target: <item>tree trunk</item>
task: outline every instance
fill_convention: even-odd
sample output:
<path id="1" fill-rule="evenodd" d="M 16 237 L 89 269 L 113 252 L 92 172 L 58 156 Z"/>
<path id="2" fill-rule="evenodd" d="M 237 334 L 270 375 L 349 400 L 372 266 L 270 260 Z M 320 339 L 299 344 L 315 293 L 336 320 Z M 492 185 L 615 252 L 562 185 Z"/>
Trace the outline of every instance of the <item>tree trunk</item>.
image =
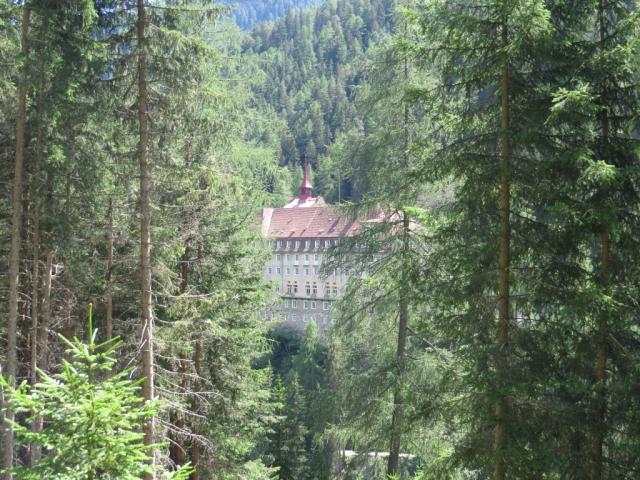
<path id="1" fill-rule="evenodd" d="M 393 394 L 394 405 L 390 433 L 390 443 L 387 470 L 387 476 L 394 476 L 398 474 L 401 442 L 403 415 L 403 405 L 402 390 L 406 356 L 406 344 L 409 313 L 407 292 L 405 288 L 400 288 L 399 323 L 398 329 L 396 359 L 398 366 L 398 379 Z M 402 286 L 406 286 L 408 282 L 408 274 L 406 265 L 409 248 L 409 217 L 403 210 L 403 242 L 402 259 L 403 263 L 402 272 Z M 405 166 L 408 167 L 409 157 L 410 136 L 409 127 L 409 107 L 405 103 L 403 124 L 404 144 L 404 150 L 403 154 Z M 407 81 L 409 72 L 408 61 L 404 59 L 404 80 Z"/>
<path id="2" fill-rule="evenodd" d="M 178 466 L 184 465 L 186 459 L 185 438 L 184 427 L 185 429 L 185 412 L 181 407 L 176 413 L 175 429 L 176 427 L 175 441 L 172 450 L 172 460 Z M 184 396 L 188 391 L 189 382 L 187 372 L 187 359 L 183 350 L 180 353 L 178 370 L 181 378 L 179 394 Z M 180 263 L 180 292 L 183 296 L 187 292 L 188 286 L 188 245 L 186 245 L 185 250 Z"/>
<path id="3" fill-rule="evenodd" d="M 595 430 L 591 447 L 592 461 L 591 480 L 601 480 L 603 476 L 603 446 L 606 435 L 607 399 L 606 383 L 607 379 L 607 344 L 608 324 L 606 314 L 601 313 L 597 321 L 595 370 L 596 396 L 596 416 L 594 424 Z M 602 225 L 601 230 L 601 264 L 600 281 L 603 288 L 608 287 L 610 277 L 611 243 L 608 225 Z M 602 139 L 602 144 L 606 149 L 609 143 L 610 135 L 610 127 L 608 111 L 609 105 L 608 92 L 605 85 L 600 96 Z M 606 49 L 605 42 L 607 34 L 605 22 L 605 6 L 603 0 L 599 0 L 598 5 L 598 13 L 600 49 L 603 53 Z"/>
<path id="4" fill-rule="evenodd" d="M 496 373 L 497 398 L 495 404 L 494 459 L 494 480 L 504 480 L 506 475 L 504 454 L 507 432 L 506 405 L 504 389 L 508 366 L 508 351 L 510 320 L 510 239 L 511 235 L 510 216 L 510 184 L 511 152 L 510 137 L 509 68 L 507 48 L 508 44 L 508 33 L 506 19 L 501 26 L 501 65 L 500 95 L 501 99 L 500 112 L 501 121 L 500 152 L 499 218 L 499 262 L 498 295 L 498 333 L 497 340 Z"/>
<path id="5" fill-rule="evenodd" d="M 394 407 L 392 417 L 390 436 L 390 446 L 387 469 L 387 476 L 398 475 L 403 415 L 403 401 L 402 394 L 403 380 L 406 358 L 406 343 L 409 312 L 407 295 L 405 290 L 401 288 L 401 295 L 399 307 L 399 320 L 396 357 L 398 364 L 398 380 L 393 395 Z M 409 225 L 408 215 L 403 211 L 403 257 L 406 257 L 409 246 L 409 239 L 408 235 Z M 407 277 L 406 266 L 403 266 L 403 285 L 407 284 Z M 405 262 L 406 258 L 402 260 Z"/>
<path id="6" fill-rule="evenodd" d="M 107 261 L 106 284 L 106 332 L 106 339 L 109 340 L 113 338 L 113 286 L 112 281 L 113 259 L 113 200 L 110 196 L 107 217 Z"/>
<path id="7" fill-rule="evenodd" d="M 199 406 L 199 401 L 198 399 L 200 383 L 199 379 L 201 371 L 200 365 L 201 357 L 201 345 L 199 341 L 196 340 L 194 352 L 194 367 L 197 380 L 193 383 L 196 390 L 193 396 L 193 403 L 192 408 L 194 413 L 197 413 Z M 194 473 L 192 475 L 192 480 L 200 480 L 200 444 L 198 439 L 194 436 L 192 443 L 191 458 L 191 463 L 194 469 Z M 193 432 L 197 433 L 194 427 Z"/>
<path id="8" fill-rule="evenodd" d="M 151 220 L 150 197 L 151 180 L 149 158 L 149 135 L 146 72 L 146 47 L 145 32 L 146 16 L 144 0 L 138 0 L 137 4 L 138 78 L 138 109 L 139 131 L 138 154 L 140 173 L 140 289 L 140 303 L 142 335 L 142 369 L 144 377 L 143 392 L 144 401 L 150 401 L 154 399 L 153 307 L 152 301 L 151 243 L 150 232 Z M 148 446 L 154 444 L 155 426 L 155 419 L 151 418 L 146 421 L 144 429 L 144 444 Z M 149 461 L 150 465 L 155 465 L 155 450 L 150 450 L 149 455 Z M 155 474 L 145 474 L 145 479 L 154 479 Z"/>
<path id="9" fill-rule="evenodd" d="M 39 208 L 35 206 L 34 211 L 32 249 L 32 269 L 31 314 L 30 351 L 30 382 L 33 387 L 37 382 L 38 351 L 39 305 L 39 266 L 40 244 L 40 213 Z M 29 447 L 29 465 L 34 466 L 37 462 L 40 456 L 40 448 L 36 445 L 32 443 Z M 36 419 L 31 426 L 33 432 L 39 432 L 41 423 L 40 419 Z"/>
<path id="10" fill-rule="evenodd" d="M 22 206 L 21 201 L 23 186 L 23 177 L 25 150 L 26 107 L 27 85 L 27 57 L 29 52 L 28 39 L 30 12 L 29 3 L 25 2 L 23 8 L 21 35 L 21 53 L 23 64 L 20 72 L 18 96 L 18 108 L 16 126 L 16 147 L 12 205 L 11 242 L 9 264 L 9 282 L 7 332 L 7 350 L 4 374 L 11 382 L 15 383 L 17 363 L 17 350 L 16 337 L 18 310 L 19 261 L 21 243 L 22 215 Z M 14 438 L 13 428 L 5 427 L 3 431 L 3 440 L 2 467 L 9 468 L 13 467 Z M 7 411 L 4 418 L 11 421 L 15 418 L 13 412 Z M 13 475 L 5 472 L 4 479 L 12 479 Z"/>
<path id="11" fill-rule="evenodd" d="M 185 415 L 184 411 L 179 411 L 176 422 L 176 440 L 175 461 L 176 465 L 180 466 L 185 464 L 186 457 L 185 452 L 185 436 L 184 432 L 185 424 Z M 181 377 L 180 394 L 184 395 L 188 390 L 187 361 L 185 354 L 181 351 L 179 363 L 179 372 Z"/>
<path id="12" fill-rule="evenodd" d="M 43 295 L 41 324 L 39 330 L 40 359 L 39 357 L 40 368 L 44 370 L 48 370 L 48 331 L 51 321 L 51 290 L 53 270 L 53 252 L 49 251 L 47 255 L 45 271 Z"/>

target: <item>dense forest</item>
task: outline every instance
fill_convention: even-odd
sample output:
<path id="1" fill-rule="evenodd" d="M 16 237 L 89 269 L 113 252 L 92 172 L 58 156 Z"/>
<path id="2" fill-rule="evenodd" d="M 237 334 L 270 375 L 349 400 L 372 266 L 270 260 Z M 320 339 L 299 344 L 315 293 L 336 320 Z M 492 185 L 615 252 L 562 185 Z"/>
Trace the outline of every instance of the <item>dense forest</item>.
<path id="1" fill-rule="evenodd" d="M 490 0 L 480 3 L 445 0 L 357 0 L 234 2 L 116 0 L 0 1 L 0 472 L 4 479 L 428 480 L 640 479 L 640 135 L 640 6 L 636 0 Z M 270 251 L 255 223 L 260 208 L 283 206 L 296 192 L 304 163 L 311 165 L 315 188 L 346 217 L 365 219 L 359 232 L 332 247 L 322 269 L 351 272 L 330 332 L 309 321 L 302 335 L 265 323 L 265 310 L 277 301 L 277 292 L 262 278 Z"/>
<path id="2" fill-rule="evenodd" d="M 326 2 L 316 9 L 290 12 L 273 24 L 261 24 L 255 27 L 250 38 L 244 42 L 244 52 L 257 54 L 259 63 L 267 77 L 266 81 L 255 86 L 254 91 L 262 109 L 274 109 L 282 123 L 278 131 L 280 142 L 280 163 L 290 167 L 297 186 L 300 164 L 308 161 L 317 173 L 317 188 L 328 200 L 334 202 L 359 196 L 359 192 L 353 190 L 352 182 L 339 176 L 339 161 L 332 158 L 329 148 L 335 143 L 339 143 L 342 135 L 354 128 L 363 128 L 366 115 L 356 105 L 357 93 L 364 79 L 369 49 L 391 32 L 394 21 L 393 16 L 395 2 L 391 0 L 339 0 Z"/>
<path id="3" fill-rule="evenodd" d="M 237 25 L 246 30 L 250 30 L 258 23 L 270 22 L 276 20 L 290 11 L 301 9 L 321 3 L 317 0 L 224 0 L 223 4 L 227 5 L 230 10 L 229 14 Z"/>

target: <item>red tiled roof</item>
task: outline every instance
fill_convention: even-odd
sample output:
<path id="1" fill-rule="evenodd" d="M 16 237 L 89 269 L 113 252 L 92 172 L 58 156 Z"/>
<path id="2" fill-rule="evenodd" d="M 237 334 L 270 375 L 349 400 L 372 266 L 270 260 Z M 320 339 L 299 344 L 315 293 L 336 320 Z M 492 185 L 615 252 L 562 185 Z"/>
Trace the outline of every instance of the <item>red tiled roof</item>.
<path id="1" fill-rule="evenodd" d="M 262 231 L 264 235 L 279 238 L 338 238 L 357 234 L 361 224 L 358 220 L 340 216 L 332 207 L 309 207 L 307 208 L 284 208 L 264 209 L 262 213 Z"/>
<path id="2" fill-rule="evenodd" d="M 320 207 L 324 207 L 326 204 L 323 197 L 320 196 L 316 197 L 303 196 L 301 195 L 290 200 L 289 204 L 286 204 L 284 208 L 301 208 Z"/>

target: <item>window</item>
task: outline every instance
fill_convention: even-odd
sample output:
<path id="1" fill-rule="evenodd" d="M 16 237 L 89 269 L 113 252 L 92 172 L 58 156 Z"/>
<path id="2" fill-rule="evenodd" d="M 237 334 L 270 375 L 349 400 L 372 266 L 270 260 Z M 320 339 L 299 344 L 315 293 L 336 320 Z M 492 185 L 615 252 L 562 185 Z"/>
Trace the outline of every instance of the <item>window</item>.
<path id="1" fill-rule="evenodd" d="M 318 287 L 316 282 L 313 282 L 312 287 L 312 294 L 315 296 L 317 296 L 318 292 Z"/>
<path id="2" fill-rule="evenodd" d="M 310 258 L 309 254 L 305 254 L 305 262 L 308 262 Z"/>
<path id="3" fill-rule="evenodd" d="M 281 248 L 282 244 L 282 242 L 281 241 L 277 241 L 276 244 L 276 248 L 279 249 Z"/>
<path id="4" fill-rule="evenodd" d="M 311 309 L 314 310 L 316 309 L 316 303 L 315 301 L 311 301 Z"/>
<path id="5" fill-rule="evenodd" d="M 293 294 L 293 287 L 291 282 L 289 282 L 291 281 L 287 282 L 287 293 L 291 294 L 292 292 Z"/>
<path id="6" fill-rule="evenodd" d="M 271 239 L 270 241 L 269 239 L 268 244 L 269 249 L 271 249 L 273 245 L 273 243 Z"/>
<path id="7" fill-rule="evenodd" d="M 305 271 L 305 275 L 307 275 L 308 277 L 309 273 L 309 268 L 305 268 L 304 271 Z"/>
<path id="8" fill-rule="evenodd" d="M 276 256 L 276 261 L 279 262 L 281 261 L 281 256 L 282 255 L 278 254 Z"/>
<path id="9" fill-rule="evenodd" d="M 327 282 L 326 281 L 324 288 L 324 293 L 325 297 L 330 297 L 331 294 L 330 289 L 330 284 Z"/>
<path id="10" fill-rule="evenodd" d="M 305 249 L 307 249 L 307 251 L 310 247 L 310 242 L 311 244 L 310 240 L 306 240 L 305 243 Z"/>
<path id="11" fill-rule="evenodd" d="M 295 254 L 295 262 L 297 263 L 299 260 L 299 258 L 298 254 Z"/>
<path id="12" fill-rule="evenodd" d="M 315 253 L 314 258 L 315 263 L 318 263 L 319 259 L 320 256 L 317 253 L 316 255 Z"/>
<path id="13" fill-rule="evenodd" d="M 299 267 L 294 267 L 294 271 L 295 275 L 298 275 L 299 273 Z"/>
<path id="14" fill-rule="evenodd" d="M 309 282 L 306 282 L 306 287 L 305 292 L 306 290 L 306 295 L 309 296 L 311 295 L 311 286 Z"/>
<path id="15" fill-rule="evenodd" d="M 328 311 L 329 309 L 329 302 L 325 302 L 327 301 L 323 302 L 323 309 L 324 311 Z"/>
<path id="16" fill-rule="evenodd" d="M 291 270 L 288 266 L 286 269 L 286 274 L 289 275 L 290 275 L 291 271 Z"/>
<path id="17" fill-rule="evenodd" d="M 319 240 L 315 240 L 315 248 L 318 249 L 320 248 L 320 242 Z"/>
<path id="18" fill-rule="evenodd" d="M 276 267 L 276 272 L 277 274 L 281 274 L 281 267 L 277 266 L 279 267 Z"/>
<path id="19" fill-rule="evenodd" d="M 295 309 L 296 307 L 297 309 L 297 300 L 293 299 L 291 301 L 291 308 Z"/>
<path id="20" fill-rule="evenodd" d="M 338 295 L 338 291 L 336 283 L 333 283 L 332 290 L 332 294 L 334 297 Z"/>
<path id="21" fill-rule="evenodd" d="M 298 291 L 298 285 L 297 281 L 294 281 L 293 284 L 293 293 L 297 293 Z"/>
<path id="22" fill-rule="evenodd" d="M 304 301 L 303 303 L 303 307 L 305 310 L 309 309 L 309 303 L 308 301 Z"/>
<path id="23" fill-rule="evenodd" d="M 272 267 L 268 267 L 268 273 L 270 276 L 273 272 L 273 268 Z"/>
<path id="24" fill-rule="evenodd" d="M 297 321 L 297 316 L 296 314 L 292 314 L 291 317 L 291 321 L 295 321 L 293 322 Z"/>
<path id="25" fill-rule="evenodd" d="M 285 307 L 288 308 L 290 307 L 290 301 L 289 299 L 285 299 Z"/>
<path id="26" fill-rule="evenodd" d="M 285 263 L 288 263 L 289 261 L 289 254 L 285 254 Z"/>
<path id="27" fill-rule="evenodd" d="M 298 249 L 300 248 L 300 243 L 302 243 L 298 240 L 296 240 L 295 243 L 295 248 Z"/>
<path id="28" fill-rule="evenodd" d="M 305 323 L 308 322 L 309 319 L 307 314 L 304 314 L 303 316 L 303 320 Z"/>
<path id="29" fill-rule="evenodd" d="M 286 243 L 286 248 L 288 251 L 291 247 L 291 241 L 287 240 Z"/>

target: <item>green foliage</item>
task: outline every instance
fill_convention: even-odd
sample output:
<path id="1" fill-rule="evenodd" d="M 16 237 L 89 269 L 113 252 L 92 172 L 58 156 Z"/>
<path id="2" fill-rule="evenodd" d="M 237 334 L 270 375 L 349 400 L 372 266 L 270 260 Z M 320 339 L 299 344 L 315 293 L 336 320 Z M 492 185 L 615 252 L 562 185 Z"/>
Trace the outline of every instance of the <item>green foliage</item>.
<path id="1" fill-rule="evenodd" d="M 324 158 L 341 134 L 350 131 L 354 126 L 362 123 L 363 112 L 357 109 L 354 101 L 356 92 L 363 78 L 363 63 L 370 46 L 392 29 L 394 2 L 389 0 L 340 0 L 336 2 L 326 2 L 316 8 L 300 11 L 292 11 L 272 24 L 258 25 L 245 43 L 245 54 L 255 53 L 265 74 L 265 82 L 253 87 L 261 109 L 275 111 L 279 120 L 276 130 L 280 143 L 280 163 L 298 169 L 307 160 L 316 171 L 324 170 L 323 181 L 319 181 L 316 191 L 335 200 L 337 195 L 336 179 L 329 181 Z M 341 198 L 348 198 L 352 195 L 349 179 L 340 180 Z"/>
<path id="2" fill-rule="evenodd" d="M 146 463 L 149 446 L 143 446 L 140 429 L 145 421 L 157 413 L 159 403 L 145 403 L 139 395 L 141 381 L 130 380 L 131 369 L 114 372 L 117 361 L 116 352 L 123 344 L 118 338 L 96 344 L 97 330 L 92 329 L 91 308 L 89 316 L 88 343 L 74 337 L 72 341 L 60 336 L 67 347 L 68 360 L 64 359 L 62 371 L 54 376 L 39 370 L 40 382 L 30 387 L 25 381 L 15 389 L 5 378 L 0 379 L 0 384 L 12 410 L 17 414 L 24 415 L 27 424 L 43 421 L 44 427 L 41 431 L 34 431 L 18 422 L 12 422 L 18 440 L 24 444 L 44 448 L 45 454 L 34 466 L 14 468 L 13 472 L 21 479 L 39 479 L 46 478 L 64 480 L 109 479 L 138 479 L 143 473 L 152 471 Z M 186 467 L 170 478 L 174 480 L 187 478 L 190 468 Z"/>
<path id="3" fill-rule="evenodd" d="M 231 14 L 235 22 L 242 28 L 248 30 L 252 28 L 258 23 L 264 23 L 273 21 L 285 15 L 290 11 L 305 8 L 319 3 L 319 0 L 225 0 L 224 3 L 231 5 Z"/>

